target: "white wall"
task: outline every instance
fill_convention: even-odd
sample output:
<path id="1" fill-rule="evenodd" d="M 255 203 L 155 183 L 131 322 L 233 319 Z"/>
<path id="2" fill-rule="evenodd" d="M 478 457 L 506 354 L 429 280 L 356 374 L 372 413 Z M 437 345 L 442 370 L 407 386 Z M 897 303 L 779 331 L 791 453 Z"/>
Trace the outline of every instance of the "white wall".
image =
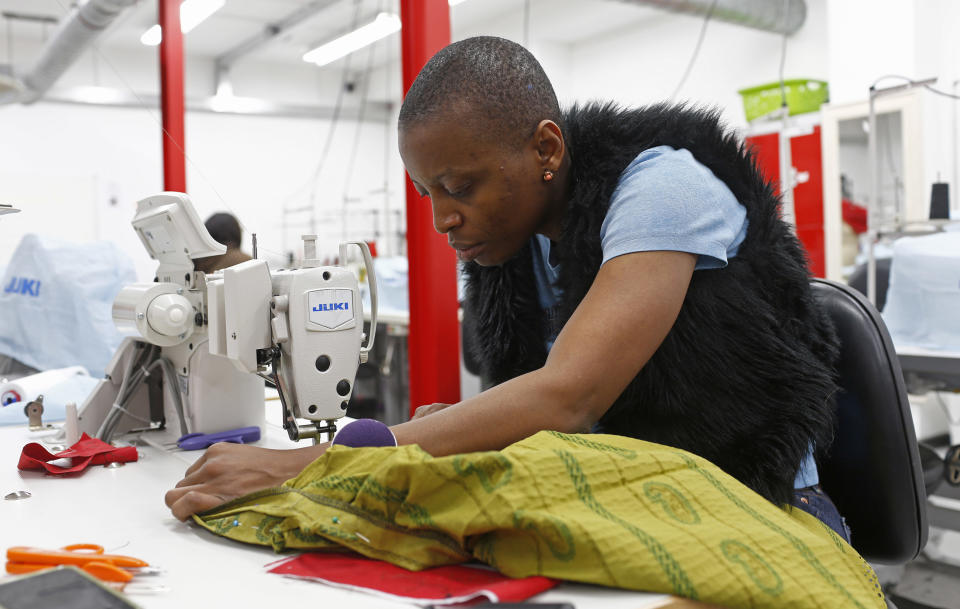
<path id="1" fill-rule="evenodd" d="M 307 205 L 312 193 L 317 204 L 317 232 L 323 237 L 321 252 L 332 257 L 341 238 L 373 239 L 375 227 L 361 225 L 368 217 L 361 210 L 384 208 L 384 162 L 392 208 L 399 207 L 402 175 L 398 155 L 384 155 L 385 141 L 393 151 L 393 129 L 384 123 L 364 123 L 358 132 L 356 121 L 340 121 L 335 130 L 330 153 L 317 176 L 317 167 L 332 123 L 327 120 L 188 113 L 186 118 L 187 188 L 202 219 L 216 211 L 231 211 L 241 220 L 247 232 L 257 231 L 260 251 L 281 260 L 290 249 L 299 253 L 299 235 L 309 231 L 309 214 L 288 215 L 289 231 L 281 232 L 283 209 Z M 108 239 L 116 242 L 134 259 L 140 278 L 149 280 L 155 269 L 129 225 L 137 199 L 162 190 L 160 127 L 153 114 L 140 110 L 41 103 L 29 107 L 13 106 L 0 107 L 0 201 L 15 204 L 24 211 L 0 223 L 0 260 L 6 262 L 24 232 L 36 232 L 79 241 Z M 346 236 L 339 218 L 345 196 L 350 197 Z M 357 147 L 352 172 L 347 172 L 354 143 Z M 388 245 L 395 253 L 400 245 L 394 237 Z"/>
<path id="2" fill-rule="evenodd" d="M 673 94 L 690 60 L 703 23 L 703 17 L 680 15 L 664 12 L 642 26 L 611 32 L 592 40 L 575 45 L 571 52 L 572 62 L 570 80 L 573 89 L 566 96 L 578 99 L 614 99 L 625 105 L 642 105 L 667 99 Z M 677 99 L 721 107 L 725 120 L 732 125 L 746 125 L 738 89 L 778 81 L 782 39 L 780 35 L 713 20 L 708 25 L 700 51 L 693 68 Z M 806 22 L 798 32 L 788 38 L 784 78 L 828 79 L 828 56 L 824 40 L 826 25 L 825 0 L 807 0 L 808 12 Z"/>
<path id="3" fill-rule="evenodd" d="M 953 0 L 927 0 L 916 4 L 916 67 L 913 74 L 914 78 L 938 77 L 936 88 L 956 95 L 960 94 L 960 43 L 957 39 L 960 31 L 960 3 Z M 960 101 L 939 96 L 929 92 L 924 95 L 923 119 L 924 157 L 924 178 L 927 185 L 937 181 L 950 182 L 951 217 L 960 218 L 960 201 L 957 196 L 957 190 L 960 186 L 960 165 L 958 157 L 958 116 L 960 112 Z M 925 194 L 929 198 L 929 186 Z"/>
<path id="4" fill-rule="evenodd" d="M 869 87 L 880 77 L 890 74 L 914 76 L 916 51 L 915 24 L 915 7 L 928 0 L 830 0 L 827 4 L 828 43 L 830 51 L 829 80 L 831 87 L 831 103 L 844 103 L 867 100 Z"/>
<path id="5" fill-rule="evenodd" d="M 32 106 L 0 106 L 0 200 L 20 208 L 22 213 L 6 217 L 0 227 L 0 261 L 5 264 L 24 233 L 31 232 L 79 242 L 108 238 L 117 242 L 137 263 L 138 270 L 143 268 L 144 254 L 132 230 L 115 230 L 115 216 L 130 218 L 136 198 L 162 189 L 159 129 L 148 114 L 129 111 L 38 103 Z"/>
<path id="6" fill-rule="evenodd" d="M 377 239 L 381 254 L 403 253 L 403 197 L 402 170 L 396 144 L 395 107 L 387 123 L 380 117 L 360 123 L 343 118 L 337 122 L 325 161 L 321 159 L 331 131 L 331 120 L 188 112 L 186 118 L 187 188 L 202 219 L 216 211 L 232 211 L 245 227 L 245 250 L 250 251 L 250 232 L 257 232 L 261 256 L 280 261 L 291 251 L 300 256 L 300 235 L 310 232 L 311 213 L 284 214 L 282 210 L 316 203 L 316 225 L 322 256 L 334 256 L 340 239 Z M 103 107 L 41 102 L 29 106 L 15 105 L 0 106 L 0 200 L 24 210 L 0 222 L 0 265 L 5 264 L 25 231 L 81 241 L 104 239 L 115 241 L 134 260 L 140 279 L 151 280 L 156 265 L 145 253 L 129 224 L 138 199 L 163 189 L 159 109 Z M 273 102 L 334 108 L 341 85 L 343 64 L 323 71 L 304 63 L 283 65 L 243 60 L 230 74 L 236 96 L 262 97 Z M 156 95 L 158 88 L 157 49 L 87 50 L 55 85 L 60 88 L 97 84 L 129 93 Z M 212 59 L 188 57 L 185 66 L 186 97 L 201 98 L 214 94 Z M 399 73 L 391 81 L 383 68 L 371 76 L 369 98 L 377 102 L 399 96 Z M 40 50 L 39 41 L 26 38 L 12 54 L 23 71 Z M 352 92 L 342 94 L 343 117 L 357 112 L 363 91 L 362 82 Z M 380 57 L 394 40 L 388 40 L 373 49 Z M 358 80 L 354 68 L 349 79 Z"/>

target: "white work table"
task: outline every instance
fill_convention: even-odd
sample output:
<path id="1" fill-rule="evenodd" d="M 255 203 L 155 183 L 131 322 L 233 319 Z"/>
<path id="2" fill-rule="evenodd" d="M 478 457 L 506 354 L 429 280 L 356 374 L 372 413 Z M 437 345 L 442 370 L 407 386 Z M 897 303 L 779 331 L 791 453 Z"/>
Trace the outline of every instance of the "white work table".
<path id="1" fill-rule="evenodd" d="M 170 590 L 155 594 L 131 594 L 130 599 L 145 609 L 209 607 L 290 607 L 307 602 L 328 607 L 378 608 L 415 606 L 386 601 L 374 596 L 266 573 L 263 566 L 281 557 L 270 549 L 238 543 L 215 535 L 195 525 L 176 521 L 164 503 L 164 493 L 180 480 L 187 466 L 200 456 L 203 451 L 171 451 L 149 445 L 138 447 L 140 461 L 113 468 L 94 465 L 78 475 L 54 476 L 39 472 L 21 472 L 16 467 L 22 447 L 48 432 L 30 432 L 26 426 L 0 427 L 0 497 L 19 490 L 29 491 L 31 498 L 0 501 L 0 549 L 20 545 L 56 548 L 75 543 L 102 544 L 108 552 L 138 557 L 166 571 L 160 576 L 138 576 L 133 582 L 165 584 Z M 565 583 L 531 600 L 535 602 L 569 602 L 578 608 L 641 609 L 691 606 L 688 602 L 662 595 L 644 594 L 592 586 Z M 268 418 L 265 436 L 256 444 L 276 448 L 293 447 L 285 432 Z M 279 411 L 279 404 L 270 401 L 267 412 Z"/>
<path id="2" fill-rule="evenodd" d="M 896 351 L 903 373 L 909 379 L 909 375 L 915 375 L 921 378 L 942 384 L 944 390 L 948 390 L 960 388 L 960 351 L 937 350 L 905 345 L 896 345 Z"/>

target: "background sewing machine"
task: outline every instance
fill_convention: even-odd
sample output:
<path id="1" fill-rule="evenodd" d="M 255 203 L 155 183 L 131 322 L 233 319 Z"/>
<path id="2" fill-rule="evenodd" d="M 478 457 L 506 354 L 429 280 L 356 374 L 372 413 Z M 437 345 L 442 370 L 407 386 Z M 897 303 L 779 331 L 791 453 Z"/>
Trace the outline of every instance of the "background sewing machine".
<path id="1" fill-rule="evenodd" d="M 340 261 L 345 263 L 350 243 L 359 246 L 366 264 L 371 306 L 370 336 L 363 332 L 363 306 L 355 274 L 340 266 L 321 266 L 316 257 L 316 235 L 304 235 L 304 258 L 301 268 L 271 271 L 265 261 L 254 259 L 209 275 L 194 270 L 193 259 L 224 253 L 225 247 L 213 240 L 201 222 L 187 194 L 166 192 L 139 201 L 132 224 L 150 256 L 160 262 L 154 283 L 138 283 L 124 287 L 114 300 L 112 315 L 117 326 L 133 335 L 125 339 L 107 367 L 107 374 L 83 404 L 79 413 L 79 429 L 108 441 L 114 434 L 137 429 L 165 431 L 167 421 L 177 421 L 172 438 L 188 433 L 211 433 L 242 427 L 263 425 L 263 379 L 277 387 L 282 405 L 284 427 L 292 440 L 333 435 L 350 399 L 359 363 L 365 362 L 374 342 L 377 310 L 376 282 L 368 246 L 360 241 L 340 244 Z"/>

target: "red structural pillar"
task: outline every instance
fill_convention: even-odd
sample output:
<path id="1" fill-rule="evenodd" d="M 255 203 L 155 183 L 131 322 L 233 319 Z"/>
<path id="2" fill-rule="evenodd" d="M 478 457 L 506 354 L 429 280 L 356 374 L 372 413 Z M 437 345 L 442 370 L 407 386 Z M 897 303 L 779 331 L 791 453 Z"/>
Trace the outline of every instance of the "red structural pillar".
<path id="1" fill-rule="evenodd" d="M 159 15 L 158 20 L 162 33 L 162 39 L 160 45 L 160 81 L 161 99 L 164 190 L 180 192 L 186 192 L 185 144 L 184 129 L 184 79 L 183 37 L 180 24 L 180 0 L 158 0 Z"/>
<path id="2" fill-rule="evenodd" d="M 420 405 L 435 403 L 454 403 L 460 400 L 458 311 L 455 253 L 443 237 L 434 230 L 431 206 L 420 197 L 407 176 L 406 185 L 407 238 L 409 268 L 409 299 L 410 313 L 409 338 L 410 402 L 411 414 Z M 401 0 L 403 89 L 405 93 L 430 57 L 450 42 L 450 20 L 448 0 Z"/>

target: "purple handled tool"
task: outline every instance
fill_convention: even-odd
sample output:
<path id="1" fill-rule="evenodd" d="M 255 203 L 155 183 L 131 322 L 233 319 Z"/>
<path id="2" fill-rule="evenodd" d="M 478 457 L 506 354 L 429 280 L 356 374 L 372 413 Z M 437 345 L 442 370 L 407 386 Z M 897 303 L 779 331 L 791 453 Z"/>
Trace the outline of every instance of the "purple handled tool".
<path id="1" fill-rule="evenodd" d="M 207 434 L 199 433 L 193 433 L 185 435 L 179 438 L 176 445 L 183 450 L 195 450 L 204 449 L 215 443 L 222 442 L 228 442 L 242 444 L 256 441 L 260 439 L 261 433 L 259 426 L 252 426 L 220 432 Z"/>

